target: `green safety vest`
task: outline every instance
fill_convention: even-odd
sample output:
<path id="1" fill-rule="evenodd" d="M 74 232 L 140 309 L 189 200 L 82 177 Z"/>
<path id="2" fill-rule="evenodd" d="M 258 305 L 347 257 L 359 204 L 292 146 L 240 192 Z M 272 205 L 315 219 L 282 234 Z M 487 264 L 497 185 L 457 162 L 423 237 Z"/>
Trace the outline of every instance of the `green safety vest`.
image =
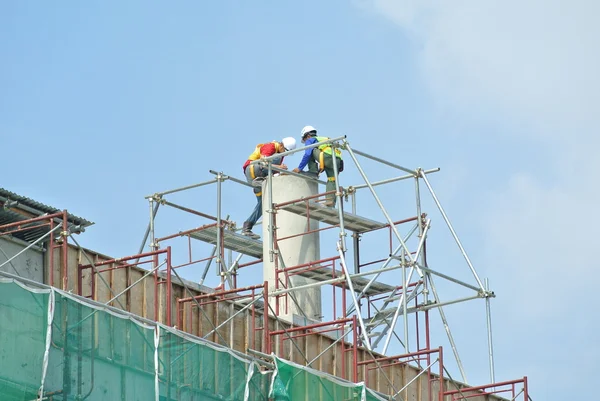
<path id="1" fill-rule="evenodd" d="M 330 142 L 329 143 L 318 146 L 319 151 L 320 150 L 327 155 L 332 155 L 332 150 Z M 329 140 L 331 138 L 325 137 L 316 136 L 315 139 L 319 142 L 321 142 Z M 335 151 L 336 153 L 336 157 L 337 157 L 341 159 L 342 157 L 342 153 L 340 149 L 336 147 Z"/>

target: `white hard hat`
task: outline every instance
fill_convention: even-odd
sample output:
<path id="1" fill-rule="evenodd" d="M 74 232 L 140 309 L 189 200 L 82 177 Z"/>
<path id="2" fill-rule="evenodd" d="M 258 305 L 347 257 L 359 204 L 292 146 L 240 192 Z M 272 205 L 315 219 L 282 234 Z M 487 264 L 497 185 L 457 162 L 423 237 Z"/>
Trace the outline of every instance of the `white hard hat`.
<path id="1" fill-rule="evenodd" d="M 292 137 L 285 137 L 287 138 L 283 138 L 282 141 L 284 148 L 288 151 L 294 150 L 296 147 L 296 139 Z"/>
<path id="2" fill-rule="evenodd" d="M 311 126 L 306 126 L 302 129 L 301 133 L 301 137 L 303 137 L 307 134 L 311 132 L 314 132 L 316 135 L 317 129 Z"/>

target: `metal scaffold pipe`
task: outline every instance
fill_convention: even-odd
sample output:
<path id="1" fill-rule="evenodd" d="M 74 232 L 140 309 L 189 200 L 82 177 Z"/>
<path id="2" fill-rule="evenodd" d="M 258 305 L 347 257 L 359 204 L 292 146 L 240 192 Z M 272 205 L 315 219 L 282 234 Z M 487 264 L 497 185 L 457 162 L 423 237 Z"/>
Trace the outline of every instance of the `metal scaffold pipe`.
<path id="1" fill-rule="evenodd" d="M 491 310 L 490 301 L 490 297 L 486 295 L 486 309 L 487 325 L 488 337 L 489 359 L 490 375 L 491 383 L 495 383 L 494 355 L 493 349 L 492 326 Z M 490 289 L 489 284 L 489 279 L 485 278 L 485 283 L 486 289 L 489 293 Z"/>
<path id="2" fill-rule="evenodd" d="M 266 211 L 268 214 L 268 228 L 267 226 L 269 249 L 269 261 L 272 263 L 274 260 L 274 254 L 273 233 L 274 229 L 273 224 L 273 185 L 272 164 L 270 161 L 268 164 L 268 180 L 267 184 L 268 188 L 268 210 Z"/>
<path id="3" fill-rule="evenodd" d="M 463 381 L 466 385 L 468 383 L 462 362 L 459 355 L 458 350 L 449 326 L 445 313 L 444 313 L 442 305 L 439 305 L 437 309 L 438 309 L 441 318 L 454 355 Z M 431 289 L 436 303 L 441 304 L 433 279 L 431 275 L 427 275 L 431 285 Z"/>
<path id="4" fill-rule="evenodd" d="M 343 253 L 347 251 L 345 239 L 346 235 L 344 224 L 344 217 L 342 199 L 342 193 L 340 192 L 339 179 L 339 174 L 337 161 L 337 157 L 335 155 L 336 148 L 335 144 L 332 148 L 332 162 L 334 173 L 334 177 L 335 187 L 336 191 L 335 196 L 337 200 L 337 206 L 339 222 L 340 231 L 339 235 L 342 249 Z"/>
<path id="5" fill-rule="evenodd" d="M 381 163 L 409 173 L 413 176 L 419 175 L 418 174 L 418 172 L 414 170 L 398 165 L 377 157 L 361 151 L 357 150 L 353 150 L 353 152 L 362 156 Z"/>
<path id="6" fill-rule="evenodd" d="M 161 192 L 156 193 L 152 195 L 149 195 L 145 197 L 146 199 L 153 198 L 159 198 L 165 195 L 174 193 L 182 191 L 199 187 L 211 184 L 216 182 L 216 178 L 212 180 L 178 188 Z"/>
<path id="7" fill-rule="evenodd" d="M 338 240 L 338 252 L 340 256 L 340 262 L 347 281 L 351 296 L 353 300 L 356 310 L 359 311 L 358 300 L 357 300 L 352 281 L 346 265 L 344 254 L 342 250 L 340 242 Z M 370 342 L 364 322 L 361 314 L 357 312 L 357 315 L 361 329 L 361 334 L 363 337 L 365 346 L 367 350 L 372 351 Z"/>
<path id="8" fill-rule="evenodd" d="M 308 145 L 297 149 L 275 154 L 275 155 L 267 157 L 261 158 L 262 159 L 252 161 L 250 164 L 255 164 L 263 162 L 269 162 L 277 158 L 284 157 L 293 154 L 297 152 L 304 152 L 306 149 L 315 148 L 323 145 L 345 140 L 346 135 L 334 138 Z"/>
<path id="9" fill-rule="evenodd" d="M 370 185 L 374 187 L 390 183 L 404 180 L 412 178 L 416 178 L 414 174 L 410 174 L 406 175 L 393 178 L 385 179 L 380 181 L 372 182 Z M 349 189 L 353 189 L 356 190 L 361 189 L 368 188 L 368 184 L 361 184 L 349 187 Z M 425 170 L 425 174 L 435 173 L 440 171 L 440 168 Z"/>
<path id="10" fill-rule="evenodd" d="M 400 235 L 393 221 L 389 215 L 386 210 L 374 189 L 360 165 L 355 155 L 348 142 L 345 140 L 345 148 L 353 160 L 363 179 L 368 186 L 373 196 L 379 207 L 383 213 L 394 234 L 399 241 L 402 247 L 406 253 L 411 262 L 414 263 L 414 260 L 409 249 L 408 248 Z"/>
<path id="11" fill-rule="evenodd" d="M 470 269 L 472 273 L 478 284 L 481 291 L 486 291 L 466 252 L 451 223 L 439 201 L 433 189 L 422 170 L 420 170 L 419 173 L 429 190 L 433 198 L 453 237 L 458 246 Z"/>
<path id="12" fill-rule="evenodd" d="M 48 232 L 36 240 L 20 251 L 12 257 L 0 265 L 0 268 L 7 264 L 12 262 L 12 260 L 13 260 L 34 246 L 59 228 L 61 228 L 63 223 L 59 223 L 58 225 Z"/>
<path id="13" fill-rule="evenodd" d="M 217 181 L 217 221 L 216 256 L 216 265 L 217 275 L 221 275 L 223 268 L 223 262 L 222 257 L 223 255 L 222 242 L 221 205 L 222 201 L 221 196 L 221 190 L 223 178 L 222 179 L 223 173 L 219 172 L 216 179 Z M 223 282 L 223 278 L 221 281 Z"/>

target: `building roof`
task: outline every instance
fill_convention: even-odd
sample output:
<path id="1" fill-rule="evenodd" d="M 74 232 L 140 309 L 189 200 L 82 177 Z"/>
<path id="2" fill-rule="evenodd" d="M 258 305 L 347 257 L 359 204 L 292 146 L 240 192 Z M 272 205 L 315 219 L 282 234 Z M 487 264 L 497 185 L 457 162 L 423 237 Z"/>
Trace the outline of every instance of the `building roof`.
<path id="1" fill-rule="evenodd" d="M 56 213 L 62 210 L 42 203 L 7 190 L 0 187 L 0 226 L 25 220 L 39 216 Z M 11 236 L 30 242 L 34 242 L 49 231 L 49 226 L 38 223 L 31 223 L 31 229 L 23 231 L 12 233 Z M 93 225 L 94 223 L 83 218 L 68 213 L 67 218 L 70 228 L 78 227 L 77 231 L 82 231 L 87 227 Z"/>

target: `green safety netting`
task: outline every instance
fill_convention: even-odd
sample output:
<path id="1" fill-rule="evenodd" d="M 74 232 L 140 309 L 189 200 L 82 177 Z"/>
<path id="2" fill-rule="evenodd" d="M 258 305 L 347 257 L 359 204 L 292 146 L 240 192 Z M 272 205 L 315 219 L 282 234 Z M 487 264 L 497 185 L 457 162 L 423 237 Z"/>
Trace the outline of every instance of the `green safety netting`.
<path id="1" fill-rule="evenodd" d="M 48 309 L 50 290 L 29 290 L 15 283 L 0 285 L 0 399 L 10 401 L 35 399 L 41 385 L 48 324 Z"/>
<path id="2" fill-rule="evenodd" d="M 363 383 L 355 384 L 331 376 L 275 357 L 275 372 L 266 371 L 254 362 L 227 349 L 161 325 L 144 323 L 131 315 L 91 303 L 56 289 L 33 289 L 14 280 L 0 278 L 0 401 L 31 401 L 40 399 L 40 388 L 44 400 L 68 400 L 187 401 L 214 400 L 237 401 L 282 400 L 290 401 L 385 400 L 366 388 Z"/>
<path id="3" fill-rule="evenodd" d="M 348 382 L 323 373 L 279 358 L 274 356 L 276 363 L 276 371 L 273 377 L 270 393 L 272 399 L 278 401 L 336 401 L 340 400 L 349 401 L 381 401 L 386 399 L 380 397 L 370 390 L 362 383 L 357 384 Z"/>
<path id="4" fill-rule="evenodd" d="M 56 289 L 36 290 L 9 279 L 0 279 L 0 401 L 32 401 L 38 399 L 42 387 L 44 400 L 128 400 L 182 401 L 209 400 L 248 401 L 266 400 L 271 380 L 271 371 L 264 372 L 253 362 L 237 355 L 230 350 L 192 337 L 160 325 L 145 324 L 127 314 L 96 306 Z"/>
<path id="5" fill-rule="evenodd" d="M 160 393 L 168 399 L 174 399 L 182 401 L 203 400 L 246 400 L 251 401 L 266 400 L 269 386 L 270 374 L 262 374 L 257 366 L 242 359 L 227 349 L 219 349 L 209 344 L 200 342 L 194 339 L 183 338 L 177 333 L 167 329 L 161 330 L 158 355 L 160 379 Z"/>

